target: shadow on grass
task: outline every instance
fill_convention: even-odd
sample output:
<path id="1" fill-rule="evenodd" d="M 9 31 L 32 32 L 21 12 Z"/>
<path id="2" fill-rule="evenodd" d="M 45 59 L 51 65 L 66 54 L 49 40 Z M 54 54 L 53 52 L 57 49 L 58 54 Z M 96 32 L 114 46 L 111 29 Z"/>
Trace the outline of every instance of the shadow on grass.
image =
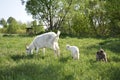
<path id="1" fill-rule="evenodd" d="M 35 56 L 33 55 L 12 55 L 11 58 L 15 61 L 19 61 L 21 59 L 31 59 Z"/>
<path id="2" fill-rule="evenodd" d="M 107 63 L 102 61 L 98 61 L 94 62 L 91 58 L 90 62 L 91 64 L 90 69 L 94 71 L 95 69 L 96 74 L 98 74 L 100 78 L 100 80 L 119 80 L 120 78 L 119 74 L 120 76 L 120 69 L 119 62 L 117 65 L 116 62 L 113 66 L 113 63 L 108 63 L 107 61 Z M 119 61 L 120 59 L 118 59 L 114 58 L 116 59 L 115 62 Z M 95 63 L 95 64 L 94 65 L 94 63 Z M 96 72 L 97 71 L 99 72 Z"/>
<path id="3" fill-rule="evenodd" d="M 95 59 L 91 59 L 88 61 L 92 64 L 96 63 L 97 61 Z"/>
<path id="4" fill-rule="evenodd" d="M 120 80 L 120 68 L 118 67 L 112 67 L 105 72 L 109 74 L 104 74 L 106 75 L 102 74 L 105 76 L 109 76 L 109 80 Z"/>
<path id="5" fill-rule="evenodd" d="M 40 59 L 38 58 L 43 59 L 47 58 L 48 57 L 43 55 L 37 54 L 26 55 L 22 54 L 24 55 L 17 54 L 15 55 L 11 55 L 11 59 L 15 61 L 18 61 L 22 59 L 36 59 L 34 58 Z"/>
<path id="6" fill-rule="evenodd" d="M 116 53 L 120 53 L 120 39 L 113 40 L 109 39 L 111 40 L 107 40 L 98 44 L 102 46 L 105 48 L 106 49 L 112 50 L 111 51 Z"/>
<path id="7" fill-rule="evenodd" d="M 92 45 L 88 47 L 88 49 L 92 49 L 95 48 L 99 50 L 101 46 L 104 50 L 107 49 L 117 54 L 119 54 L 120 52 L 120 39 L 108 39 L 110 40 L 106 40 L 97 44 L 99 44 L 99 46 L 97 45 Z"/>
<path id="8" fill-rule="evenodd" d="M 72 74 L 68 75 L 66 75 L 63 80 L 74 80 L 74 78 Z"/>
<path id="9" fill-rule="evenodd" d="M 111 60 L 115 62 L 120 62 L 120 58 L 114 56 L 114 58 L 113 56 Z"/>
<path id="10" fill-rule="evenodd" d="M 63 63 L 64 63 L 71 59 L 70 56 L 66 56 L 68 57 L 62 57 L 58 60 Z"/>

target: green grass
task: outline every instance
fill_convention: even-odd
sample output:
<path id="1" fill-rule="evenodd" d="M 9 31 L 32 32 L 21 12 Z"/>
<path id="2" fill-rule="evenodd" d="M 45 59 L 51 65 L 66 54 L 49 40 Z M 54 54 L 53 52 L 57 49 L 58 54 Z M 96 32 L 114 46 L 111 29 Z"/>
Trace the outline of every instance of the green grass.
<path id="1" fill-rule="evenodd" d="M 39 54 L 35 54 L 28 56 L 26 55 L 25 46 L 25 45 L 30 43 L 33 39 L 35 37 L 21 37 L 17 36 L 13 37 L 4 37 L 0 36 L 0 80 L 119 80 L 120 78 L 120 38 L 108 38 L 104 39 L 96 38 L 72 38 L 68 37 L 60 38 L 59 43 L 61 52 L 61 56 L 60 58 L 56 58 L 54 55 L 54 51 L 50 49 L 46 49 L 46 53 L 44 57 L 43 58 L 42 50 L 39 51 Z M 75 45 L 79 47 L 80 51 L 80 60 L 73 60 L 71 57 L 70 52 L 66 50 L 66 44 Z M 95 58 L 95 54 L 100 47 L 102 47 L 106 52 L 108 56 L 109 62 L 105 63 L 106 62 L 96 62 Z"/>

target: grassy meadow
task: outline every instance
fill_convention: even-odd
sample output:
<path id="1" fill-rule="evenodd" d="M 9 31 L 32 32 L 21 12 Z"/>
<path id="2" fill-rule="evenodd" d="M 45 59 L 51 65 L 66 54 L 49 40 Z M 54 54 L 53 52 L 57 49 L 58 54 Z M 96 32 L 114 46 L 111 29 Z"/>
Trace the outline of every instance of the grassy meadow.
<path id="1" fill-rule="evenodd" d="M 4 36 L 6 37 L 0 36 L 0 80 L 120 80 L 120 38 L 89 38 L 63 37 L 60 38 L 59 43 L 60 48 L 61 56 L 58 58 L 54 56 L 54 51 L 50 49 L 46 49 L 46 53 L 44 57 L 41 50 L 40 49 L 39 54 L 27 55 L 26 54 L 25 48 L 26 44 L 28 44 L 32 41 L 34 37 L 10 36 Z M 66 50 L 66 44 L 75 45 L 79 47 L 80 51 L 80 59 L 78 60 L 73 60 L 69 51 Z M 109 59 L 107 63 L 101 61 L 97 62 L 96 63 L 95 54 L 100 47 L 100 46 L 104 49 L 107 54 L 108 58 Z"/>

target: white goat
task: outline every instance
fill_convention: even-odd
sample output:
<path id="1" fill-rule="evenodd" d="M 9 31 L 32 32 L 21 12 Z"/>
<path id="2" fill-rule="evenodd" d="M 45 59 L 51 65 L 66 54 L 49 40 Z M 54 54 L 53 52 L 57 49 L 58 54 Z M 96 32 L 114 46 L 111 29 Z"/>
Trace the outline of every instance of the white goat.
<path id="1" fill-rule="evenodd" d="M 71 51 L 71 56 L 72 54 L 73 59 L 77 59 L 78 61 L 79 57 L 79 50 L 77 46 L 74 46 L 66 45 L 66 49 L 70 51 Z"/>
<path id="2" fill-rule="evenodd" d="M 58 42 L 60 33 L 60 31 L 58 31 L 57 34 L 53 32 L 50 32 L 46 33 L 36 36 L 29 46 L 26 46 L 26 52 L 29 54 L 33 54 L 33 51 L 35 48 L 36 52 L 37 54 L 38 52 L 38 51 L 41 47 L 43 50 L 44 55 L 45 53 L 45 48 L 50 48 L 54 50 L 55 54 L 55 55 L 59 56 L 60 54 Z"/>

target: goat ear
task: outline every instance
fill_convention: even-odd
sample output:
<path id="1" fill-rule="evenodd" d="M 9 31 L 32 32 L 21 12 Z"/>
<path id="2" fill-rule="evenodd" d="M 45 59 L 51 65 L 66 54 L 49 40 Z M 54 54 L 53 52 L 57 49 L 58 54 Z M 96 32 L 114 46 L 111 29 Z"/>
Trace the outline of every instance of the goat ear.
<path id="1" fill-rule="evenodd" d="M 65 45 L 69 47 L 70 45 L 69 44 Z"/>
<path id="2" fill-rule="evenodd" d="M 67 50 L 70 46 L 68 43 L 66 46 Z"/>
<path id="3" fill-rule="evenodd" d="M 26 50 L 29 50 L 29 48 L 30 47 L 26 46 Z"/>

